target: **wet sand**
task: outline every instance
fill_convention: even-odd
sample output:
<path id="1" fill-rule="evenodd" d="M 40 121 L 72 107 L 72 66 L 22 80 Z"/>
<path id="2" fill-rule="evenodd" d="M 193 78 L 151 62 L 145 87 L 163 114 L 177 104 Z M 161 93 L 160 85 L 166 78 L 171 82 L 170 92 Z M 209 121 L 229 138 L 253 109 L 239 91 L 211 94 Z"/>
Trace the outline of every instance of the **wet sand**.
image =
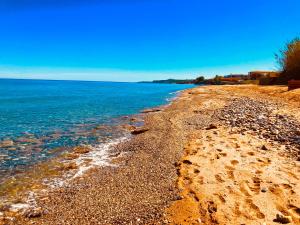
<path id="1" fill-rule="evenodd" d="M 212 86 L 200 87 L 185 91 L 168 106 L 154 112 L 146 112 L 144 129 L 140 131 L 131 139 L 118 145 L 111 153 L 119 157 L 113 159 L 112 166 L 92 169 L 83 176 L 76 179 L 63 188 L 53 190 L 38 200 L 37 207 L 12 220 L 8 212 L 2 220 L 4 224 L 248 224 L 278 224 L 283 223 L 300 224 L 300 176 L 298 139 L 291 139 L 293 130 L 288 130 L 283 127 L 294 122 L 296 130 L 300 121 L 300 90 L 288 92 L 286 87 L 262 87 L 246 86 Z M 238 107 L 245 116 L 245 123 L 234 116 L 233 106 Z M 269 124 L 264 132 L 260 126 L 253 125 L 266 122 Z M 256 107 L 256 111 L 250 111 L 247 101 Z M 286 138 L 279 135 L 276 130 L 285 134 Z M 266 114 L 261 115 L 260 110 Z"/>

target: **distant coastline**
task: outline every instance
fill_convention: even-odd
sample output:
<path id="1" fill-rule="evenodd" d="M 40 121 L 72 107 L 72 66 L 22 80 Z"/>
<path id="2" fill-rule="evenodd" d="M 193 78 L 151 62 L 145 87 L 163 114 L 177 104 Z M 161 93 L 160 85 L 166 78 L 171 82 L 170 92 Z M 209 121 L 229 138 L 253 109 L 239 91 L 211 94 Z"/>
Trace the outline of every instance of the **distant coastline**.
<path id="1" fill-rule="evenodd" d="M 160 80 L 146 81 L 142 81 L 138 83 L 153 83 L 168 84 L 193 84 L 195 83 L 195 79 L 167 79 L 165 80 Z"/>

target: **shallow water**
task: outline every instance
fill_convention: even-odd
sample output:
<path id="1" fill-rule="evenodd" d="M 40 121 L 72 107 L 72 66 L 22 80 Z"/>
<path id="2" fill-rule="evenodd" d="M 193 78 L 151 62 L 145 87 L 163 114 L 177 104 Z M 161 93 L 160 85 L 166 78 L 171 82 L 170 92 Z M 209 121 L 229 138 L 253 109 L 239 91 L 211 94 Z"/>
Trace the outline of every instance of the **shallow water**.
<path id="1" fill-rule="evenodd" d="M 97 82 L 69 81 L 24 80 L 0 79 L 0 173 L 2 180 L 31 166 L 59 155 L 66 151 L 71 147 L 86 144 L 98 146 L 98 145 L 120 137 L 124 134 L 118 130 L 111 127 L 126 122 L 121 116 L 136 114 L 142 109 L 156 106 L 167 103 L 168 99 L 174 97 L 177 91 L 191 87 L 191 85 L 179 85 L 135 83 Z"/>

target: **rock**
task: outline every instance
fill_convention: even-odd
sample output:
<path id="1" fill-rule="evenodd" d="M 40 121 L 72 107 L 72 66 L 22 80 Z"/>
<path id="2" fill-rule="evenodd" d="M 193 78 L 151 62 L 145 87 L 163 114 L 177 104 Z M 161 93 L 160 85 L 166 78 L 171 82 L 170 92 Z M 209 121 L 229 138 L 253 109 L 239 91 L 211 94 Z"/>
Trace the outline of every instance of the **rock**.
<path id="1" fill-rule="evenodd" d="M 140 112 L 143 113 L 147 113 L 158 112 L 162 110 L 159 108 L 154 108 L 150 109 L 146 109 Z"/>
<path id="2" fill-rule="evenodd" d="M 292 220 L 291 216 L 286 216 L 281 214 L 277 214 L 276 217 L 277 218 L 272 221 L 283 224 L 287 224 L 292 222 Z"/>
<path id="3" fill-rule="evenodd" d="M 193 163 L 189 160 L 185 159 L 187 160 L 183 160 L 184 165 L 185 164 L 192 165 Z"/>
<path id="4" fill-rule="evenodd" d="M 85 146 L 78 146 L 74 148 L 74 153 L 83 154 L 85 154 L 91 151 L 91 149 L 89 147 Z"/>
<path id="5" fill-rule="evenodd" d="M 214 124 L 210 124 L 206 129 L 206 130 L 217 129 L 217 126 Z"/>
<path id="6" fill-rule="evenodd" d="M 266 191 L 267 193 L 267 187 L 266 189 L 265 187 L 261 189 L 261 192 L 265 193 Z"/>
<path id="7" fill-rule="evenodd" d="M 71 170 L 78 169 L 78 167 L 76 163 L 74 162 L 66 164 L 65 163 L 62 167 L 62 170 Z"/>
<path id="8" fill-rule="evenodd" d="M 258 117 L 258 121 L 259 120 L 265 119 L 265 116 L 263 115 L 259 115 Z"/>
<path id="9" fill-rule="evenodd" d="M 33 218 L 40 217 L 42 214 L 42 210 L 39 206 L 39 208 L 32 208 L 27 210 L 22 214 L 26 217 L 29 218 Z"/>
<path id="10" fill-rule="evenodd" d="M 142 121 L 140 119 L 133 117 L 131 119 L 130 117 L 130 122 L 137 122 Z"/>
<path id="11" fill-rule="evenodd" d="M 66 155 L 65 158 L 67 160 L 73 160 L 79 158 L 79 154 L 70 153 Z"/>
<path id="12" fill-rule="evenodd" d="M 128 131 L 132 131 L 136 129 L 136 127 L 132 125 L 126 124 L 124 124 L 120 126 L 121 128 Z"/>
<path id="13" fill-rule="evenodd" d="M 6 139 L 8 140 L 2 140 L 4 141 L 0 142 L 0 147 L 4 148 L 11 147 L 15 144 L 14 143 L 12 140 Z"/>
<path id="14" fill-rule="evenodd" d="M 264 145 L 260 148 L 263 150 L 268 150 L 268 148 Z"/>
<path id="15" fill-rule="evenodd" d="M 131 130 L 131 134 L 136 135 L 144 133 L 150 130 L 146 128 L 138 128 L 136 129 L 132 131 Z"/>

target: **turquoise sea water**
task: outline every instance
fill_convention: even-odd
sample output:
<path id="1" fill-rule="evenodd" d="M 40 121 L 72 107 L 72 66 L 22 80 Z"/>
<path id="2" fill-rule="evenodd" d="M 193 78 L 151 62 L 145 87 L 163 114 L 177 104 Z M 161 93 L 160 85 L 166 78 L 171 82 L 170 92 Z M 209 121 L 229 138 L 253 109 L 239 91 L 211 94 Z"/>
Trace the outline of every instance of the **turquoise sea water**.
<path id="1" fill-rule="evenodd" d="M 140 83 L 93 82 L 75 81 L 20 80 L 6 79 L 0 79 L 0 139 L 2 144 L 0 144 L 0 173 L 4 174 L 13 171 L 17 168 L 33 164 L 44 160 L 55 155 L 58 151 L 52 151 L 58 148 L 65 148 L 82 144 L 92 144 L 101 141 L 104 136 L 109 138 L 113 138 L 113 131 L 108 129 L 97 131 L 97 135 L 91 135 L 91 129 L 102 124 L 109 126 L 120 123 L 122 116 L 135 114 L 143 109 L 152 107 L 167 103 L 168 99 L 174 97 L 177 91 L 191 87 L 191 85 L 179 85 Z"/>

